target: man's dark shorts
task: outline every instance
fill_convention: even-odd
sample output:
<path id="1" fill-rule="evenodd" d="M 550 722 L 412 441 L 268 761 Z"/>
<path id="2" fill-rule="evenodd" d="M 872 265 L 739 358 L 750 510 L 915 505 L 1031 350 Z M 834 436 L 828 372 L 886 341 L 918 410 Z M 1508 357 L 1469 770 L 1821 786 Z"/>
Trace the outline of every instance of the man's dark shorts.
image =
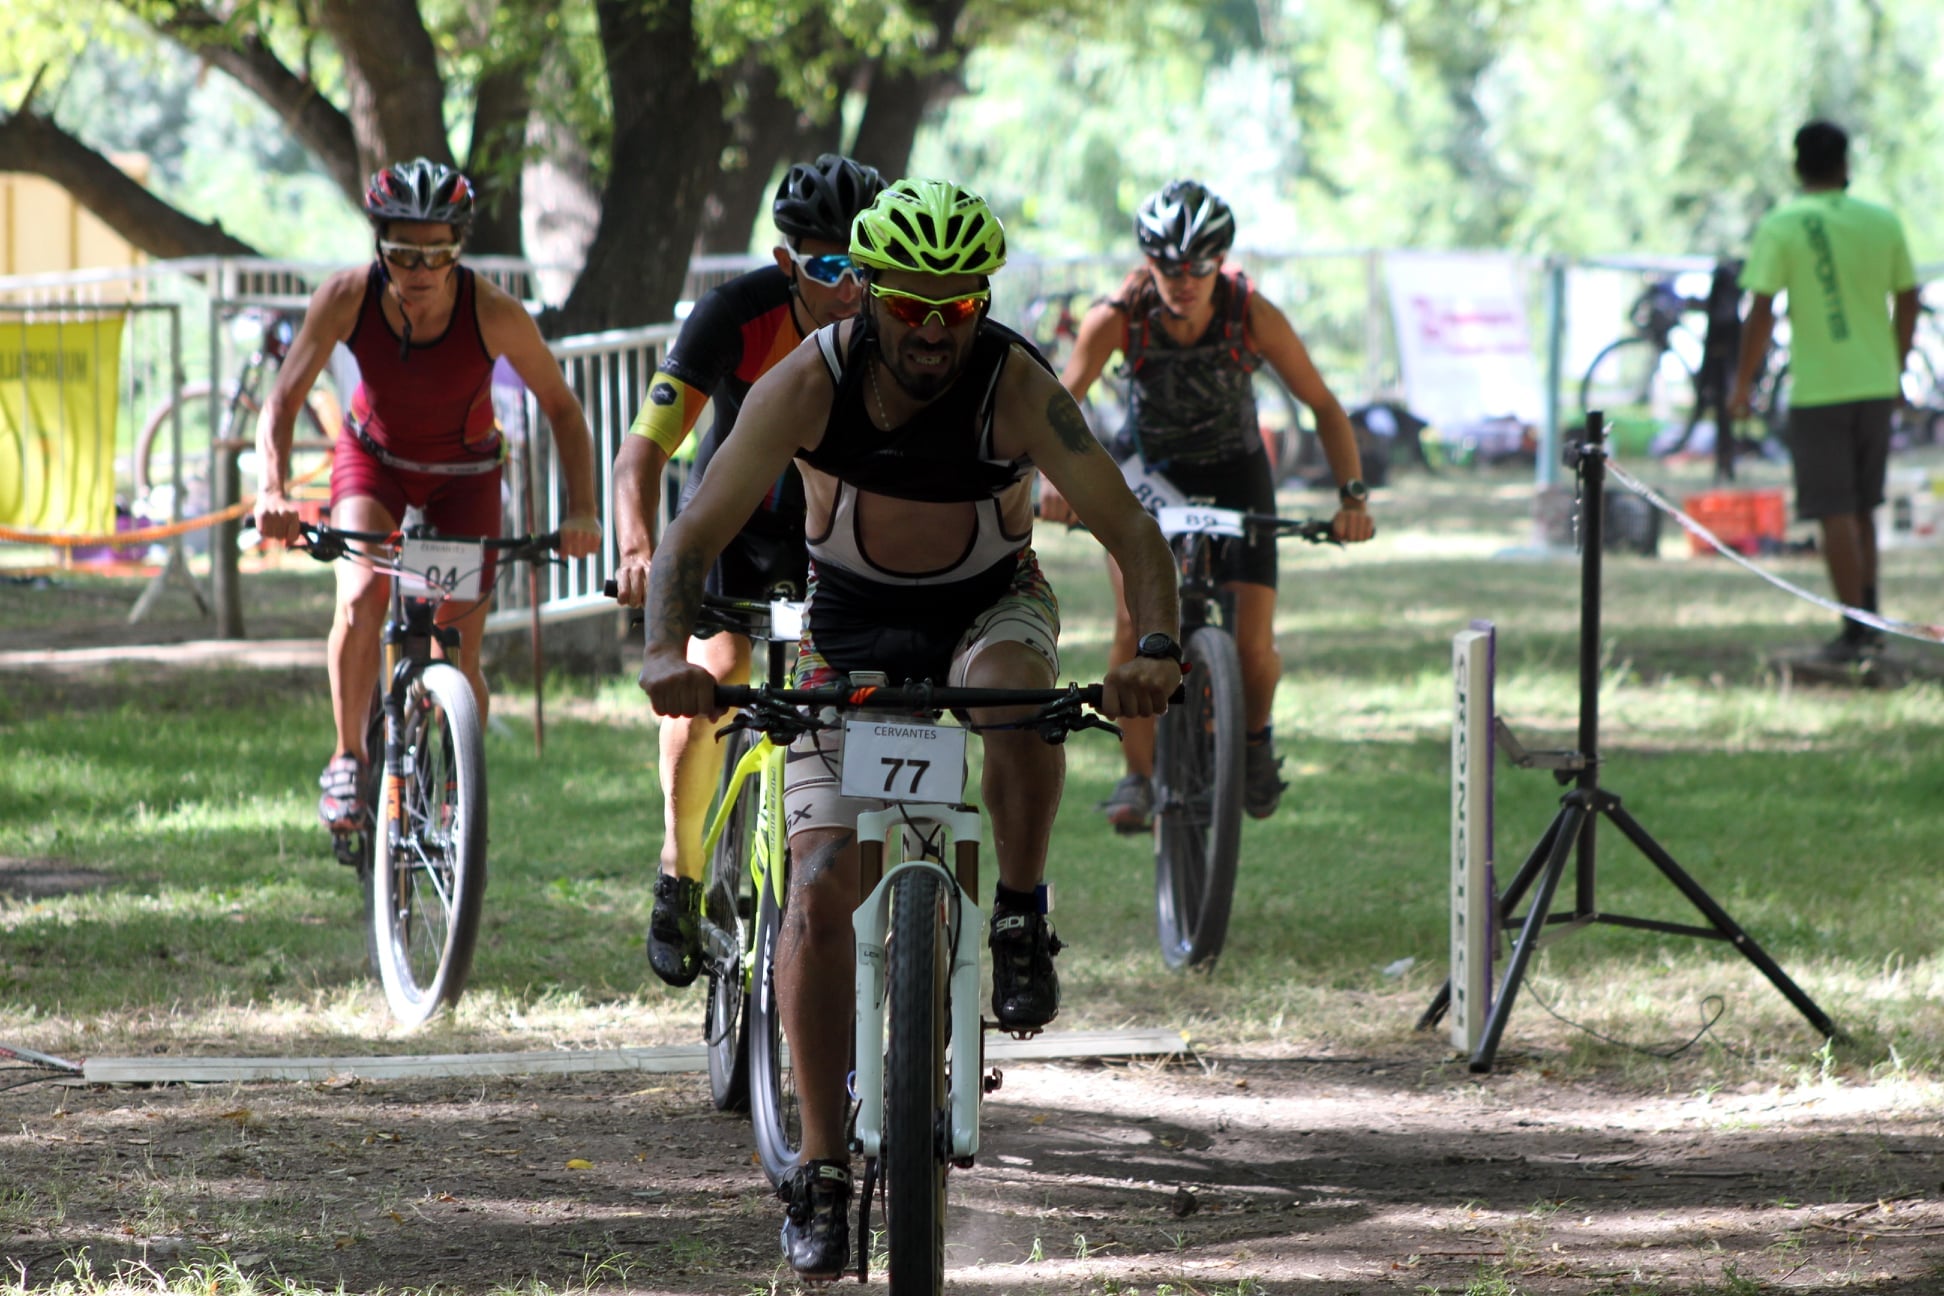
<path id="1" fill-rule="evenodd" d="M 1797 518 L 1805 521 L 1840 515 L 1861 516 L 1883 503 L 1895 400 L 1884 399 L 1790 408 L 1787 437 L 1794 464 Z"/>

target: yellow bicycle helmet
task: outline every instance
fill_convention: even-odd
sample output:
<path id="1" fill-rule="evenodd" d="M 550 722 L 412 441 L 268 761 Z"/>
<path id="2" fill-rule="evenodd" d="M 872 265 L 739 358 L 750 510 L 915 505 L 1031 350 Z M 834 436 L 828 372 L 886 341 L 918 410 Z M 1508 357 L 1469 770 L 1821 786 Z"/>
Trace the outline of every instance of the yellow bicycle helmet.
<path id="1" fill-rule="evenodd" d="M 1006 252 L 1003 226 L 982 197 L 948 181 L 905 179 L 884 190 L 868 208 L 858 214 L 851 227 L 850 256 L 866 267 L 943 275 L 958 274 L 990 275 L 1005 264 Z"/>

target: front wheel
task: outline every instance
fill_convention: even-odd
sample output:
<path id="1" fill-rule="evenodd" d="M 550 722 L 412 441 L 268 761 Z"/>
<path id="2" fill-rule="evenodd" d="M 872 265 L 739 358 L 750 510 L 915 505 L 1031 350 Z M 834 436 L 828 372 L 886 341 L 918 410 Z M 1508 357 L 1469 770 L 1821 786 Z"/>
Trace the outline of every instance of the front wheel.
<path id="1" fill-rule="evenodd" d="M 1219 627 L 1206 626 L 1192 632 L 1185 645 L 1184 703 L 1170 707 L 1157 724 L 1155 762 L 1155 843 L 1157 924 L 1162 956 L 1169 967 L 1177 969 L 1212 961 L 1223 948 L 1233 900 L 1242 819 L 1245 714 L 1240 662 L 1233 638 Z"/>
<path id="2" fill-rule="evenodd" d="M 785 1040 L 776 992 L 776 947 L 780 937 L 783 913 L 772 878 L 758 890 L 751 989 L 747 1007 L 749 1099 L 753 1132 L 761 1165 L 771 1184 L 780 1184 L 798 1163 L 802 1144 L 802 1122 L 792 1073 L 785 1057 Z"/>
<path id="3" fill-rule="evenodd" d="M 1600 351 L 1581 380 L 1579 395 L 1581 415 L 1593 410 L 1602 410 L 1606 424 L 1617 435 L 1630 437 L 1636 435 L 1653 454 L 1669 454 L 1688 448 L 1702 414 L 1695 372 L 1672 346 L 1665 346 L 1649 336 L 1631 336 L 1617 340 Z M 1638 427 L 1638 434 L 1629 434 L 1629 427 Z"/>
<path id="4" fill-rule="evenodd" d="M 704 1025 L 713 1103 L 718 1111 L 744 1110 L 749 1104 L 749 1015 L 746 1008 L 751 984 L 751 938 L 756 918 L 755 891 L 750 861 L 759 819 L 759 781 L 753 776 L 739 790 L 710 857 L 703 901 L 703 957 L 708 986 Z M 736 767 L 753 744 L 747 732 L 738 732 L 726 743 L 718 815 L 733 784 Z"/>
<path id="5" fill-rule="evenodd" d="M 946 1053 L 950 1014 L 947 916 L 941 876 L 927 867 L 903 871 L 893 883 L 886 965 L 888 1000 L 881 1163 L 884 1177 L 890 1291 L 897 1296 L 935 1296 L 943 1290 L 943 1246 L 950 1122 L 950 1108 Z"/>
<path id="6" fill-rule="evenodd" d="M 392 1014 L 403 1024 L 414 1027 L 460 997 L 469 973 L 480 924 L 486 879 L 487 789 L 481 730 L 474 693 L 465 675 L 448 663 L 430 663 L 407 687 L 396 761 L 387 753 L 375 823 L 371 916 L 381 979 Z"/>

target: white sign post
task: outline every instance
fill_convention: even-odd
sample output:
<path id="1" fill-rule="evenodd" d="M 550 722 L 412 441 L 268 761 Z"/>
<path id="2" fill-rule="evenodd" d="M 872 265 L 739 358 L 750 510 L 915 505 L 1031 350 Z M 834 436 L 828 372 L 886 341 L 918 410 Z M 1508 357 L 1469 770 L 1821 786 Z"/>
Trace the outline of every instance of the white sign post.
<path id="1" fill-rule="evenodd" d="M 1456 1049 L 1472 1055 L 1480 1045 L 1491 1008 L 1495 894 L 1492 851 L 1494 677 L 1495 631 L 1489 622 L 1478 622 L 1453 638 L 1454 710 L 1452 734 L 1450 1008 L 1450 1041 Z"/>

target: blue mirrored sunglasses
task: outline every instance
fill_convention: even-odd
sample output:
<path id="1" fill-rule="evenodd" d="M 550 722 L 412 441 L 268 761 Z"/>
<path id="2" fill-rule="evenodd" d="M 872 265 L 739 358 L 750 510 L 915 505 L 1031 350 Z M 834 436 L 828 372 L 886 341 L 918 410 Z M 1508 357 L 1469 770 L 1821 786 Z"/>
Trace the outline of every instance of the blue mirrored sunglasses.
<path id="1" fill-rule="evenodd" d="M 825 286 L 837 286 L 843 283 L 847 277 L 854 282 L 862 284 L 862 275 L 848 254 L 840 253 L 805 256 L 792 249 L 788 249 L 791 259 L 807 277 Z"/>

